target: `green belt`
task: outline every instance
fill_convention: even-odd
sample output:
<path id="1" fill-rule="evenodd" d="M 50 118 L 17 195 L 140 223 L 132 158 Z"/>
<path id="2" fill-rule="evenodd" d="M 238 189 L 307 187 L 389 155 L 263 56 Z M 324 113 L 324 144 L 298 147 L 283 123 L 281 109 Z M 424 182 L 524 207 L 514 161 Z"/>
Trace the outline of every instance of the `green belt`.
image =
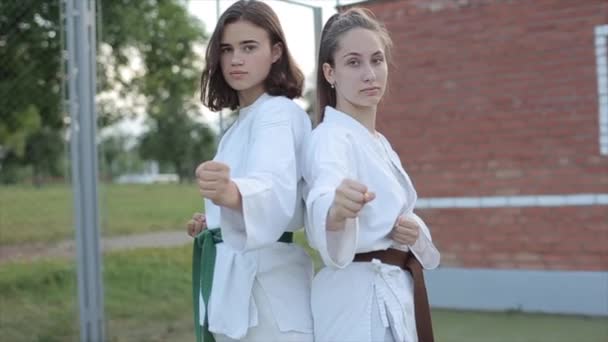
<path id="1" fill-rule="evenodd" d="M 205 341 L 206 342 L 215 342 L 213 336 L 208 329 L 208 304 L 211 292 L 216 255 L 216 244 L 223 242 L 220 228 L 208 229 L 201 232 L 194 240 L 192 265 L 193 265 L 192 273 L 193 297 L 195 329 L 196 337 L 197 342 Z M 205 319 L 201 329 L 200 323 L 199 294 L 201 294 L 205 304 Z M 293 232 L 284 232 L 277 242 L 293 243 Z"/>

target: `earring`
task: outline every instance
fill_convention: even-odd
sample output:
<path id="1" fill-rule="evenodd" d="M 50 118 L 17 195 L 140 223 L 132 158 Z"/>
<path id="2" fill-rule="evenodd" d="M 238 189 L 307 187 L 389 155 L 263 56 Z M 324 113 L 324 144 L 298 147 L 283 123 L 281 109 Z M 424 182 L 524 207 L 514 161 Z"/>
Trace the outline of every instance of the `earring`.
<path id="1" fill-rule="evenodd" d="M 335 86 L 332 82 L 330 85 L 332 89 L 335 89 Z"/>

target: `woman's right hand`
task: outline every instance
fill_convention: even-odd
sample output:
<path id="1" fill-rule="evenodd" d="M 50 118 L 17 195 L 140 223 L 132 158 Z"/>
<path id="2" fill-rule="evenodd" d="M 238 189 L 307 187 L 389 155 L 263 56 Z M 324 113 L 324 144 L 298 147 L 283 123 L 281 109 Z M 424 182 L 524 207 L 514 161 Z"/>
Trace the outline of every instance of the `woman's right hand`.
<path id="1" fill-rule="evenodd" d="M 187 232 L 191 237 L 195 237 L 201 232 L 205 229 L 207 229 L 207 224 L 205 215 L 201 213 L 195 213 L 192 218 L 192 219 L 187 222 Z"/>
<path id="2" fill-rule="evenodd" d="M 365 205 L 366 204 L 374 199 L 376 195 L 372 192 L 369 192 L 366 186 L 356 181 L 348 179 L 344 179 L 335 191 L 335 197 L 328 213 L 326 226 L 328 230 L 339 230 L 344 229 L 347 218 L 356 218 Z"/>

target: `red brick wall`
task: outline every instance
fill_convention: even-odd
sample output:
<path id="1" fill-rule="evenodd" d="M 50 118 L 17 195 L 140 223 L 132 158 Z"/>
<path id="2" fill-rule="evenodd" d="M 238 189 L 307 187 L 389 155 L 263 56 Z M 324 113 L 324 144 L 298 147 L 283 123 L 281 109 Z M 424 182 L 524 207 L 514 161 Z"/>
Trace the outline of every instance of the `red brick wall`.
<path id="1" fill-rule="evenodd" d="M 608 0 L 537 0 L 533 1 L 471 0 L 376 0 L 360 4 L 371 9 L 387 26 L 395 43 L 389 93 L 378 113 L 378 129 L 388 136 L 414 181 L 420 197 L 459 197 L 596 193 L 608 193 L 608 156 L 600 156 L 598 140 L 598 107 L 594 26 L 608 24 Z M 429 223 L 443 255 L 443 266 L 587 270 L 608 270 L 608 205 L 588 207 L 448 209 L 421 210 L 421 214 Z"/>
<path id="2" fill-rule="evenodd" d="M 605 206 L 545 208 L 540 207 L 514 208 L 442 209 L 427 209 L 421 211 L 421 216 L 431 228 L 435 241 L 442 254 L 442 265 L 458 267 L 505 268 L 580 270 L 608 270 L 608 231 L 607 227 L 608 213 Z"/>

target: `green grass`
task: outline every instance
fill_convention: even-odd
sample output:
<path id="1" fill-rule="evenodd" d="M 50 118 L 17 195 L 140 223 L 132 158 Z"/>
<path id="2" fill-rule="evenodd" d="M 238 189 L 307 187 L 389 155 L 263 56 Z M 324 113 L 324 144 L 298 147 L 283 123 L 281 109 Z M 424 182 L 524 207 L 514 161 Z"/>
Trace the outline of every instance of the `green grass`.
<path id="1" fill-rule="evenodd" d="M 184 229 L 185 223 L 191 216 L 194 211 L 200 211 L 203 206 L 195 184 L 159 184 L 157 185 L 100 185 L 99 199 L 101 231 L 104 236 L 151 232 L 155 231 Z M 0 245 L 16 244 L 30 242 L 48 242 L 74 238 L 73 213 L 73 196 L 70 187 L 63 185 L 50 185 L 39 188 L 20 186 L 0 186 Z"/>
<path id="2" fill-rule="evenodd" d="M 182 248 L 164 249 L 146 249 L 108 254 L 104 259 L 104 272 L 107 333 L 109 341 L 193 341 L 190 275 L 191 249 L 187 246 Z M 76 284 L 75 265 L 67 261 L 50 260 L 31 263 L 13 263 L 0 266 L 0 329 L 3 341 L 76 341 L 78 337 L 78 305 L 76 297 Z M 608 318 L 590 318 L 571 316 L 539 315 L 515 313 L 489 313 L 434 310 L 433 317 L 437 342 L 603 342 L 608 341 Z"/>
<path id="3" fill-rule="evenodd" d="M 190 282 L 190 246 L 171 249 L 146 249 L 108 254 L 104 259 L 104 277 L 107 333 L 109 341 L 193 341 L 192 328 Z M 78 306 L 76 294 L 76 273 L 74 261 L 47 260 L 30 263 L 13 263 L 0 266 L 0 334 L 2 341 L 78 341 Z M 560 342 L 564 341 L 589 342 L 608 342 L 608 319 L 573 316 L 538 315 L 515 313 L 492 313 L 433 310 L 433 316 L 437 342 L 507 342 Z M 200 210 L 201 201 L 194 185 L 102 185 L 100 189 L 100 204 L 103 236 L 167 230 L 183 229 L 184 223 L 194 211 Z M 54 185 L 38 189 L 31 187 L 0 187 L 0 246 L 29 242 L 47 242 L 73 238 L 73 224 L 72 195 L 70 187 Z M 306 245 L 304 234 L 298 231 L 296 241 L 305 247 L 314 260 L 317 268 L 321 265 L 319 256 Z"/>
<path id="4" fill-rule="evenodd" d="M 491 312 L 470 312 L 439 310 L 433 310 L 433 324 L 437 342 L 557 342 L 608 342 L 608 318 L 558 315 L 530 314 L 515 312 L 499 313 Z"/>
<path id="5" fill-rule="evenodd" d="M 104 258 L 105 308 L 109 341 L 175 341 L 172 337 L 179 337 L 189 341 L 193 340 L 192 329 L 191 283 L 190 279 L 191 251 L 189 247 L 170 249 L 146 249 L 114 253 Z M 73 341 L 78 339 L 78 306 L 76 294 L 76 271 L 74 263 L 53 260 L 31 263 L 16 263 L 0 266 L 0 329 L 3 341 Z"/>

